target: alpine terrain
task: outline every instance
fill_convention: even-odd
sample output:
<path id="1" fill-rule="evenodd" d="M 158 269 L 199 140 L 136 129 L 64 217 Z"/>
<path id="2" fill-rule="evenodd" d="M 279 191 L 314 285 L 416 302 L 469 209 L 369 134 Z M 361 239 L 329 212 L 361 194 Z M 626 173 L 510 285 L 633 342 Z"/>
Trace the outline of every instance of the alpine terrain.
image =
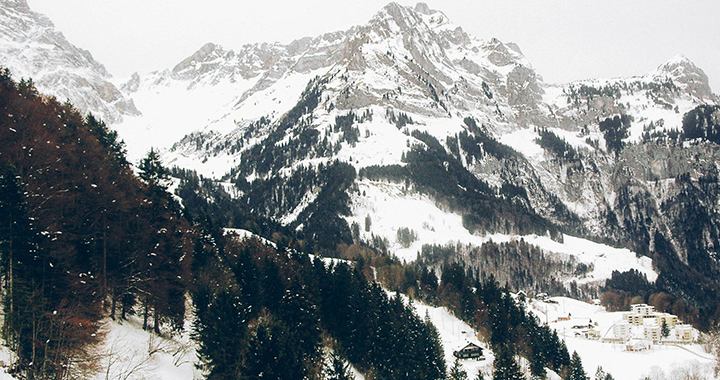
<path id="1" fill-rule="evenodd" d="M 546 84 L 516 44 L 470 36 L 441 12 L 422 3 L 409 7 L 390 2 L 365 24 L 288 43 L 258 43 L 231 49 L 209 42 L 174 67 L 117 81 L 87 52 L 70 44 L 46 17 L 32 11 L 24 0 L 0 0 L 0 245 L 5 314 L 3 331 L 11 373 L 29 378 L 144 377 L 153 356 L 162 368 L 189 366 L 174 376 L 194 378 L 399 379 L 461 379 L 464 371 L 478 378 L 586 378 L 579 355 L 598 367 L 595 379 L 624 378 L 622 373 L 604 374 L 596 347 L 564 331 L 565 305 L 613 329 L 614 313 L 644 303 L 693 325 L 690 338 L 711 332 L 720 318 L 720 98 L 712 92 L 704 71 L 680 54 L 642 76 Z M 463 364 L 452 356 L 462 342 L 482 345 L 488 362 Z M 148 345 L 148 354 L 119 355 L 120 332 Z M 686 352 L 714 363 L 691 346 Z M 593 306 L 564 297 L 602 304 Z"/>
<path id="2" fill-rule="evenodd" d="M 549 237 L 559 243 L 568 235 L 629 249 L 640 258 L 634 268 L 655 279 L 642 258 L 651 258 L 658 287 L 713 315 L 717 303 L 718 189 L 716 179 L 718 103 L 702 70 L 680 55 L 641 77 L 602 80 L 596 79 L 560 85 L 546 84 L 515 44 L 472 38 L 440 12 L 421 4 L 412 9 L 392 2 L 364 25 L 290 43 L 248 45 L 235 52 L 209 43 L 175 67 L 127 82 L 122 88 L 135 100 L 144 116 L 115 126 L 132 151 L 133 141 L 144 141 L 164 149 L 165 162 L 216 180 L 251 213 L 263 216 L 298 232 L 320 249 L 334 251 L 337 244 L 364 241 L 407 260 L 421 259 L 431 264 L 439 260 L 437 253 L 452 245 L 448 259 L 479 266 L 483 259 L 471 259 L 492 235 Z M 503 282 L 515 278 L 517 273 L 506 273 Z M 603 281 L 611 271 L 595 274 Z M 571 278 L 574 269 L 557 278 Z M 539 287 L 531 282 L 518 288 Z"/>

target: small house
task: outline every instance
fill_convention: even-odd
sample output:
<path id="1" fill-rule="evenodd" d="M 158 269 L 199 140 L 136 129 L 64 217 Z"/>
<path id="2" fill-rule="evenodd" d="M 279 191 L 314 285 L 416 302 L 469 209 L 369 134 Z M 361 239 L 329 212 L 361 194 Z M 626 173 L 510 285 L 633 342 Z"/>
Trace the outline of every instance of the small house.
<path id="1" fill-rule="evenodd" d="M 525 302 L 527 298 L 527 296 L 525 292 L 521 290 L 517 294 L 517 300 L 521 302 Z"/>
<path id="2" fill-rule="evenodd" d="M 459 351 L 454 351 L 453 354 L 456 358 L 461 359 L 466 359 L 473 358 L 479 360 L 484 360 L 483 349 L 475 344 L 470 343 Z"/>
<path id="3" fill-rule="evenodd" d="M 583 332 L 583 334 L 586 339 L 599 340 L 601 337 L 601 335 L 599 331 L 594 329 L 587 329 L 589 330 Z"/>
<path id="4" fill-rule="evenodd" d="M 632 339 L 626 343 L 626 351 L 633 352 L 638 352 L 648 350 L 652 348 L 652 341 L 644 339 Z"/>

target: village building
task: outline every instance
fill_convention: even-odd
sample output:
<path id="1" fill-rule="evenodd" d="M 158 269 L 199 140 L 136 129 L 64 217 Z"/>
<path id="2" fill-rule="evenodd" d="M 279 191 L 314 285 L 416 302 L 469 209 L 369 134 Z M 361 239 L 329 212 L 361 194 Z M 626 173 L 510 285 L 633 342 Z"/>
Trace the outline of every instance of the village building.
<path id="1" fill-rule="evenodd" d="M 644 338 L 653 342 L 656 343 L 660 342 L 662 335 L 662 331 L 660 326 L 653 324 L 646 324 L 643 328 L 643 334 Z"/>
<path id="2" fill-rule="evenodd" d="M 461 359 L 469 359 L 471 358 L 479 360 L 483 360 L 484 358 L 483 353 L 483 349 L 475 344 L 470 343 L 459 351 L 454 351 L 453 354 L 456 358 Z"/>
<path id="3" fill-rule="evenodd" d="M 675 326 L 679 323 L 678 317 L 674 315 L 667 313 L 657 313 L 655 316 L 656 322 L 658 326 L 662 326 L 663 320 L 669 328 L 673 328 Z"/>
<path id="4" fill-rule="evenodd" d="M 626 343 L 625 348 L 626 346 L 626 351 L 635 352 L 643 351 L 651 349 L 652 345 L 652 341 L 645 339 L 631 339 Z"/>
<path id="5" fill-rule="evenodd" d="M 590 329 L 588 330 L 583 332 L 585 338 L 587 339 L 591 339 L 596 340 L 600 339 L 601 335 L 599 331 L 595 329 Z"/>
<path id="6" fill-rule="evenodd" d="M 654 306 L 652 306 L 645 304 L 634 304 L 632 305 L 631 306 L 631 313 L 634 314 L 645 316 L 651 316 L 655 315 L 655 310 Z"/>
<path id="7" fill-rule="evenodd" d="M 631 311 L 623 314 L 623 320 L 614 323 L 612 329 L 612 337 L 604 337 L 602 341 L 615 343 L 620 342 L 626 342 L 628 351 L 636 351 L 641 348 L 646 342 L 650 342 L 650 345 L 664 343 L 691 343 L 695 341 L 695 331 L 693 327 L 683 323 L 673 314 L 655 311 L 655 307 L 645 304 L 635 304 L 631 306 Z M 670 333 L 666 336 L 663 336 L 663 331 L 666 327 L 665 333 Z M 636 342 L 635 339 L 642 339 L 641 343 Z M 629 344 L 632 340 L 633 344 Z"/>
<path id="8" fill-rule="evenodd" d="M 628 340 L 631 336 L 631 324 L 626 321 L 620 321 L 614 323 L 612 328 L 614 337 L 623 341 Z"/>
<path id="9" fill-rule="evenodd" d="M 678 341 L 685 342 L 694 342 L 693 326 L 686 324 L 680 324 L 675 326 L 673 330 L 674 330 L 675 336 Z"/>
<path id="10" fill-rule="evenodd" d="M 639 314 L 635 314 L 627 313 L 623 315 L 623 319 L 633 326 L 639 326 L 643 325 L 644 321 L 644 317 Z"/>

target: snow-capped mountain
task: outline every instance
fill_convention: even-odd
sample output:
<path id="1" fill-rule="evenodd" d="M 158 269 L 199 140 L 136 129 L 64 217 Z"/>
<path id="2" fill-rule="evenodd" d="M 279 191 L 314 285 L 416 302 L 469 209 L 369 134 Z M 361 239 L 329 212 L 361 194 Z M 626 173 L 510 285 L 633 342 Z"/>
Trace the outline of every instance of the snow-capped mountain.
<path id="1" fill-rule="evenodd" d="M 466 244 L 459 256 L 488 241 L 508 241 L 518 235 L 562 257 L 573 256 L 585 265 L 607 260 L 634 268 L 661 282 L 666 289 L 692 293 L 693 280 L 667 272 L 667 268 L 693 268 L 706 280 L 720 271 L 713 253 L 720 244 L 720 192 L 716 181 L 718 146 L 707 138 L 685 139 L 682 134 L 684 116 L 692 112 L 697 121 L 712 113 L 718 102 L 702 70 L 680 55 L 645 75 L 633 78 L 595 79 L 560 85 L 545 83 L 515 44 L 470 36 L 441 13 L 421 3 L 412 8 L 390 3 L 364 25 L 284 44 L 252 44 L 233 50 L 209 43 L 174 67 L 128 80 L 114 104 L 137 104 L 138 112 L 119 119 L 106 116 L 126 142 L 133 162 L 154 146 L 163 149 L 166 163 L 220 180 L 224 189 L 240 200 L 249 213 L 261 215 L 301 233 L 320 245 L 364 240 L 411 261 L 428 245 Z M 23 1 L 6 1 L 2 16 L 30 30 L 21 36 L 47 35 L 60 39 L 48 20 L 30 11 Z M 19 42 L 8 34 L 3 52 L 21 45 L 29 56 L 46 54 L 48 44 Z M 39 86 L 47 67 L 39 64 L 35 71 L 10 66 L 17 75 L 32 76 Z M 608 246 L 595 246 L 566 237 L 573 235 L 627 249 L 616 257 Z M 95 88 L 93 94 L 70 99 L 82 108 L 104 92 Z M 107 73 L 83 51 L 74 50 L 99 73 Z M 608 277 L 610 269 L 590 273 L 599 281 Z M 563 248 L 553 245 L 565 239 Z"/>
<path id="2" fill-rule="evenodd" d="M 1 0 L 0 5 L 0 66 L 10 69 L 15 78 L 32 78 L 34 84 L 40 92 L 51 95 L 62 101 L 68 99 L 83 112 L 91 112 L 110 123 L 119 123 L 125 115 L 139 116 L 139 112 L 135 107 L 131 99 L 126 98 L 110 81 L 111 76 L 103 65 L 94 60 L 90 53 L 73 45 L 58 31 L 47 17 L 31 10 L 25 0 Z"/>
<path id="3" fill-rule="evenodd" d="M 411 9 L 391 2 L 364 25 L 290 43 L 248 45 L 235 52 L 210 43 L 172 69 L 136 78 L 122 87 L 135 99 L 144 116 L 116 126 L 132 147 L 163 146 L 168 163 L 237 184 L 236 193 L 255 212 L 312 236 L 319 209 L 335 209 L 324 202 L 323 190 L 331 184 L 321 178 L 337 159 L 359 174 L 335 190 L 348 194 L 336 236 L 379 242 L 401 257 L 413 260 L 424 245 L 456 243 L 479 245 L 494 233 L 561 237 L 565 233 L 628 248 L 639 254 L 691 267 L 702 266 L 709 277 L 719 266 L 707 252 L 719 245 L 718 187 L 704 185 L 716 170 L 717 145 L 703 140 L 679 141 L 685 115 L 701 106 L 719 104 L 702 70 L 682 56 L 675 57 L 644 76 L 601 80 L 596 79 L 560 85 L 546 84 L 515 44 L 471 37 L 441 13 L 421 4 Z M 668 288 L 687 288 L 683 279 L 660 276 Z M 397 232 L 410 231 L 415 240 L 403 245 Z M 698 214 L 683 212 L 697 202 Z M 692 224 L 695 214 L 708 223 Z"/>

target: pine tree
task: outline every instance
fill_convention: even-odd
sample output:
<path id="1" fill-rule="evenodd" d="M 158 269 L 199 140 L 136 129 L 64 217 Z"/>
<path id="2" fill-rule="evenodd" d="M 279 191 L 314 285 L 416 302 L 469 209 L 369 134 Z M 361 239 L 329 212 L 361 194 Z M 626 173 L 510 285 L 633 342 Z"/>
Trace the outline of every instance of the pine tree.
<path id="1" fill-rule="evenodd" d="M 564 378 L 564 380 L 589 380 L 583 368 L 582 362 L 580 357 L 575 350 L 571 357 L 570 363 L 567 374 Z"/>
<path id="2" fill-rule="evenodd" d="M 337 353 L 333 352 L 330 356 L 331 361 L 329 370 L 328 370 L 326 378 L 328 380 L 349 380 L 353 379 L 349 366 Z"/>
<path id="3" fill-rule="evenodd" d="M 237 378 L 239 374 L 241 356 L 247 332 L 248 315 L 247 306 L 243 305 L 238 294 L 230 289 L 222 291 L 215 295 L 207 307 L 198 309 L 194 337 L 199 346 L 198 353 L 204 368 L 209 374 L 209 379 L 230 379 Z"/>
<path id="4" fill-rule="evenodd" d="M 460 363 L 458 358 L 457 357 L 454 361 L 453 365 L 450 370 L 448 376 L 448 380 L 467 380 L 468 376 L 464 369 L 462 367 Z"/>
<path id="5" fill-rule="evenodd" d="M 602 366 L 598 366 L 596 372 L 594 380 L 613 380 L 613 378 L 611 374 L 607 373 L 603 370 Z"/>
<path id="6" fill-rule="evenodd" d="M 524 377 L 517 362 L 515 361 L 513 352 L 507 347 L 502 347 L 497 353 L 493 365 L 494 369 L 493 380 L 523 380 Z"/>
<path id="7" fill-rule="evenodd" d="M 661 330 L 662 336 L 666 338 L 668 337 L 670 333 L 670 329 L 665 319 L 663 319 L 662 322 L 661 326 Z"/>
<path id="8" fill-rule="evenodd" d="M 168 188 L 169 173 L 168 170 L 163 166 L 159 156 L 159 152 L 152 148 L 143 159 L 138 166 L 139 171 L 139 177 L 149 185 L 152 187 L 156 186 L 160 188 L 164 191 Z"/>

